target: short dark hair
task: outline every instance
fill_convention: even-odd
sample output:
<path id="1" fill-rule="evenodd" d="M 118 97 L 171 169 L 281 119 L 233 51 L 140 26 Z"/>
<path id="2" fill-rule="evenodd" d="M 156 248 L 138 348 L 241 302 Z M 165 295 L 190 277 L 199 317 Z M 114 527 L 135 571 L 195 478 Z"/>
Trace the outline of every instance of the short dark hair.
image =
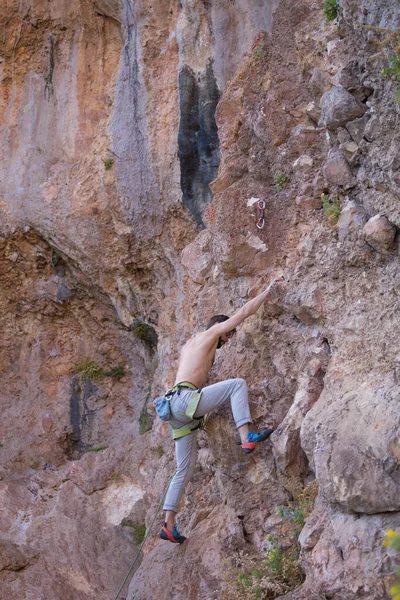
<path id="1" fill-rule="evenodd" d="M 207 330 L 217 323 L 221 323 L 229 319 L 229 317 L 225 315 L 214 315 L 209 321 L 207 325 L 206 330 Z"/>

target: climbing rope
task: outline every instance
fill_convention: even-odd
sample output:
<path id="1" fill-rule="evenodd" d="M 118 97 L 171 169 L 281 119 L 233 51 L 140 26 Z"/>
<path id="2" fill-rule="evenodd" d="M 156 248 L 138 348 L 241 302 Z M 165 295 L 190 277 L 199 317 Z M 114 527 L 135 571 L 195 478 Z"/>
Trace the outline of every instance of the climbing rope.
<path id="1" fill-rule="evenodd" d="M 259 217 L 256 223 L 257 228 L 262 229 L 264 228 L 265 222 L 264 216 L 265 210 L 265 200 L 262 199 L 257 202 L 257 207 L 259 211 Z"/>
<path id="2" fill-rule="evenodd" d="M 118 600 L 120 594 L 123 589 L 134 566 L 150 534 L 161 507 L 164 501 L 169 486 L 175 474 L 175 472 L 169 480 L 155 514 L 153 518 L 152 522 L 149 528 L 147 529 L 146 534 L 139 548 L 131 565 L 125 578 L 120 587 L 114 600 Z"/>

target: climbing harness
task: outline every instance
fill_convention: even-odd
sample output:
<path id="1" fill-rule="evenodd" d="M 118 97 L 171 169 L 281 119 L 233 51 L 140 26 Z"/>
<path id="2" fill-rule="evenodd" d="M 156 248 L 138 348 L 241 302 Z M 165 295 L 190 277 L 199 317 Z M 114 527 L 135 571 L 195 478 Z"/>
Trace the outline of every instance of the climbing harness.
<path id="1" fill-rule="evenodd" d="M 170 404 L 171 399 L 175 393 L 180 394 L 181 389 L 190 389 L 195 391 L 191 398 L 184 414 L 175 412 L 176 415 L 187 417 L 194 420 L 194 415 L 201 397 L 202 390 L 189 382 L 184 381 L 173 386 L 164 396 L 157 398 L 154 402 L 157 414 L 163 420 L 168 421 L 172 418 L 172 414 Z M 174 428 L 170 422 L 170 424 L 172 431 L 174 440 L 175 440 L 190 434 L 194 431 L 202 426 L 202 420 L 194 427 L 186 427 Z"/>
<path id="2" fill-rule="evenodd" d="M 162 497 L 152 521 L 150 526 L 147 530 L 144 538 L 139 548 L 131 565 L 125 578 L 120 587 L 114 600 L 118 600 L 119 597 L 137 560 L 150 534 L 154 524 L 167 493 L 170 484 L 175 474 L 175 472 L 171 477 L 165 489 Z"/>
<path id="3" fill-rule="evenodd" d="M 265 212 L 265 200 L 262 199 L 257 202 L 257 207 L 259 211 L 259 217 L 256 223 L 257 228 L 262 229 L 264 228 L 265 222 L 264 214 Z"/>

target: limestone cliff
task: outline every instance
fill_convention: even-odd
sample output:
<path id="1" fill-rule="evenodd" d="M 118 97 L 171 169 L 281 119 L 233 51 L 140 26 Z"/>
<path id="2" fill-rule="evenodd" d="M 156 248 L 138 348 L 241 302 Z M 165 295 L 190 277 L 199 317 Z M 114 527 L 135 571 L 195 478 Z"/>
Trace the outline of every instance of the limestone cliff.
<path id="1" fill-rule="evenodd" d="M 6 0 L 0 7 L 0 142 L 1 418 L 0 427 L 0 600 L 103 600 L 114 598 L 139 546 L 144 523 L 149 528 L 173 469 L 174 451 L 168 426 L 157 420 L 150 400 L 172 384 L 180 345 L 215 313 L 231 313 L 275 276 L 284 274 L 285 283 L 219 354 L 209 382 L 235 376 L 247 379 L 254 423 L 277 428 L 268 445 L 247 458 L 241 455 L 228 406 L 215 414 L 199 437 L 199 466 L 184 498 L 178 524 L 189 540 L 180 548 L 158 541 L 159 515 L 132 578 L 120 596 L 128 600 L 221 600 L 230 571 L 247 554 L 269 551 L 266 535 L 290 537 L 284 515 L 294 496 L 289 481 L 318 484 L 318 497 L 299 535 L 302 577 L 294 592 L 278 586 L 263 595 L 294 600 L 389 600 L 396 557 L 381 545 L 386 528 L 400 529 L 399 276 L 400 179 L 398 78 L 400 7 L 397 0 L 339 0 L 337 19 L 326 20 L 322 1 L 300 0 L 163 0 L 52 0 Z"/>

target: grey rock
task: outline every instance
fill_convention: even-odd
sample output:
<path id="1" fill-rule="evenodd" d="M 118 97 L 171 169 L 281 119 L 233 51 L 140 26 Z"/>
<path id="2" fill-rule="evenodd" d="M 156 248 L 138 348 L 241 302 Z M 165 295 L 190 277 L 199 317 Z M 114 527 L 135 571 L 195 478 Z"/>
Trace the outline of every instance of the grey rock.
<path id="1" fill-rule="evenodd" d="M 328 183 L 332 185 L 345 186 L 351 186 L 354 182 L 353 175 L 349 164 L 345 157 L 339 152 L 333 149 L 329 154 L 328 159 L 324 167 L 324 174 Z"/>
<path id="2" fill-rule="evenodd" d="M 310 171 L 313 166 L 314 162 L 312 158 L 310 156 L 306 155 L 301 155 L 293 164 L 293 169 L 297 172 L 306 172 Z"/>
<path id="3" fill-rule="evenodd" d="M 380 122 L 378 117 L 376 116 L 375 116 L 370 119 L 365 128 L 364 132 L 364 136 L 367 141 L 371 142 L 375 140 L 379 137 L 381 130 Z"/>
<path id="4" fill-rule="evenodd" d="M 345 157 L 349 162 L 352 166 L 359 164 L 360 156 L 360 149 L 358 145 L 353 141 L 349 141 L 344 143 L 340 144 L 339 149 Z"/>
<path id="5" fill-rule="evenodd" d="M 341 212 L 339 218 L 337 225 L 337 230 L 340 243 L 341 242 L 357 238 L 367 220 L 367 216 L 363 208 L 357 205 L 353 202 L 348 202 Z"/>
<path id="6" fill-rule="evenodd" d="M 329 502 L 337 502 L 346 509 L 359 513 L 370 514 L 400 510 L 400 481 L 398 476 L 397 439 L 400 426 L 399 395 L 398 388 L 379 386 L 353 389 L 340 396 L 331 396 L 325 389 L 318 401 L 305 417 L 301 429 L 301 444 L 309 459 L 319 482 L 321 492 Z M 348 317 L 348 327 L 357 332 L 357 318 L 353 315 Z M 328 430 L 321 424 L 329 422 Z"/>
<path id="7" fill-rule="evenodd" d="M 340 144 L 342 144 L 349 141 L 351 138 L 350 134 L 349 133 L 346 128 L 340 127 L 339 127 L 337 131 L 337 137 Z"/>
<path id="8" fill-rule="evenodd" d="M 321 172 L 318 172 L 314 178 L 314 179 L 312 183 L 313 195 L 318 198 L 320 198 L 322 193 L 326 192 L 328 189 L 324 178 Z"/>
<path id="9" fill-rule="evenodd" d="M 363 115 L 366 111 L 366 107 L 346 90 L 340 86 L 335 86 L 323 94 L 320 104 L 321 110 L 321 118 L 318 125 L 334 130 L 352 120 Z"/>
<path id="10" fill-rule="evenodd" d="M 315 403 L 322 391 L 323 385 L 322 371 L 316 369 L 317 375 L 312 376 L 305 374 L 300 378 L 298 387 L 292 404 L 285 418 L 271 437 L 274 457 L 279 469 L 286 474 L 301 476 L 305 474 L 308 466 L 306 457 L 300 445 L 300 429 L 305 415 Z M 315 359 L 318 364 L 323 363 L 323 353 L 319 360 Z"/>
<path id="11" fill-rule="evenodd" d="M 323 71 L 317 69 L 314 70 L 310 79 L 309 86 L 312 92 L 316 95 L 322 95 L 331 85 L 327 76 Z"/>
<path id="12" fill-rule="evenodd" d="M 192 243 L 185 247 L 182 253 L 182 265 L 186 268 L 188 275 L 193 281 L 202 285 L 204 284 L 206 275 L 210 270 L 213 262 L 211 250 L 211 237 L 208 230 L 203 230 Z"/>
<path id="13" fill-rule="evenodd" d="M 318 123 L 319 120 L 321 115 L 321 111 L 319 107 L 313 102 L 311 102 L 306 108 L 306 112 L 310 119 L 316 123 Z"/>
<path id="14" fill-rule="evenodd" d="M 363 230 L 367 243 L 374 248 L 377 252 L 384 253 L 390 252 L 394 246 L 394 241 L 397 229 L 384 215 L 377 214 L 366 223 Z"/>
<path id="15" fill-rule="evenodd" d="M 360 80 L 360 63 L 356 60 L 352 60 L 333 77 L 331 81 L 334 85 L 343 87 L 353 94 L 358 100 L 362 101 L 369 97 L 373 91 L 372 88 L 362 84 Z"/>
<path id="16" fill-rule="evenodd" d="M 355 90 L 360 84 L 360 67 L 357 60 L 352 60 L 335 75 L 332 80 L 332 83 L 337 86 L 341 86 L 348 90 Z"/>
<path id="17" fill-rule="evenodd" d="M 396 560 L 395 553 L 388 553 L 382 544 L 385 530 L 397 529 L 400 523 L 399 513 L 388 513 L 381 515 L 360 515 L 348 514 L 339 508 L 325 505 L 321 498 L 317 498 L 315 510 L 307 520 L 305 526 L 300 535 L 299 541 L 303 549 L 303 564 L 307 577 L 302 589 L 309 589 L 307 600 L 329 597 L 346 600 L 387 600 L 388 574 L 394 572 Z M 292 600 L 298 600 L 296 596 Z"/>
<path id="18" fill-rule="evenodd" d="M 346 128 L 349 132 L 354 141 L 358 144 L 362 141 L 364 134 L 365 129 L 370 117 L 367 113 L 361 117 L 354 120 L 346 124 Z"/>
<path id="19" fill-rule="evenodd" d="M 297 196 L 295 201 L 298 206 L 302 209 L 307 211 L 310 210 L 317 210 L 321 208 L 322 208 L 322 201 L 321 197 L 307 196 Z"/>

